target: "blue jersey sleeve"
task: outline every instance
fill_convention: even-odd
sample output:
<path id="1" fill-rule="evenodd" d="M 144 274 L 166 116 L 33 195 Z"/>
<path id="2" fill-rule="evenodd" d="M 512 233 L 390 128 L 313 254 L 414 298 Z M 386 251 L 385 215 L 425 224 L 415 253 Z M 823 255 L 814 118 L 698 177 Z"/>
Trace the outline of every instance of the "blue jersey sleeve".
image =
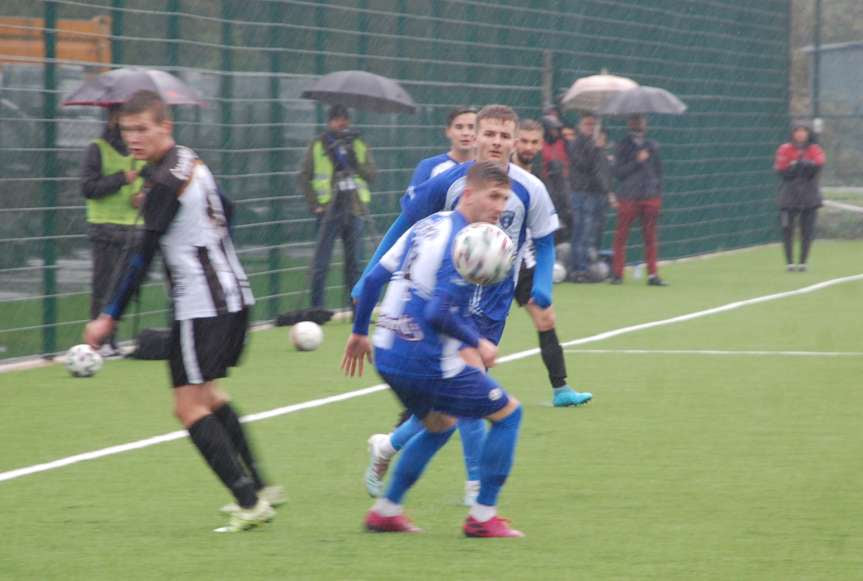
<path id="1" fill-rule="evenodd" d="M 410 188 L 401 200 L 402 215 L 412 224 L 437 212 L 445 210 L 447 193 L 454 180 L 452 169 L 422 183 Z"/>
<path id="2" fill-rule="evenodd" d="M 421 161 L 417 166 L 414 171 L 409 184 L 409 188 L 412 189 L 428 180 L 431 176 L 432 169 L 437 162 L 437 158 L 428 158 Z"/>

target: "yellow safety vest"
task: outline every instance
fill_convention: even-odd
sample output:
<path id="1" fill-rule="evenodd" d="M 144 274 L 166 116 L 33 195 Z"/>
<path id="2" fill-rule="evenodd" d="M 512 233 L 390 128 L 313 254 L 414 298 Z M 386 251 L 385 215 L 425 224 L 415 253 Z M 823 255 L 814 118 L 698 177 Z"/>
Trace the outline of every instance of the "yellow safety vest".
<path id="1" fill-rule="evenodd" d="M 100 198 L 87 200 L 87 222 L 98 224 L 105 224 L 134 225 L 137 217 L 137 210 L 131 205 L 131 198 L 142 189 L 143 181 L 139 176 L 135 181 L 120 188 L 117 193 Z M 101 158 L 101 170 L 103 176 L 112 175 L 122 171 L 130 171 L 141 168 L 144 164 L 136 160 L 130 155 L 125 156 L 121 154 L 106 141 L 100 138 L 93 142 L 99 147 Z"/>
<path id="2" fill-rule="evenodd" d="M 314 175 L 312 181 L 312 188 L 317 196 L 317 200 L 320 205 L 328 204 L 332 199 L 332 183 L 334 172 L 333 162 L 324 150 L 322 139 L 317 139 L 313 146 Z M 367 182 L 355 174 L 352 178 L 356 184 L 359 199 L 364 204 L 370 204 L 371 196 Z M 367 156 L 366 146 L 361 139 L 357 138 L 353 142 L 353 149 L 359 164 L 365 164 Z"/>

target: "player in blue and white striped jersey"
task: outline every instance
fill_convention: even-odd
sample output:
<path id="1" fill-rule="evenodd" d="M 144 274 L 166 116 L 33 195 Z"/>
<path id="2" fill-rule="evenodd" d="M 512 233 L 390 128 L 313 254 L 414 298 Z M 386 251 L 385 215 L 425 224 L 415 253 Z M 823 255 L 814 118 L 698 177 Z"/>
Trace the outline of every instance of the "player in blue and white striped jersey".
<path id="1" fill-rule="evenodd" d="M 477 113 L 475 109 L 466 107 L 460 107 L 452 110 L 447 117 L 447 125 L 445 133 L 451 144 L 451 148 L 447 152 L 421 160 L 413 172 L 409 186 L 408 191 L 430 179 L 460 164 L 473 159 L 476 133 L 476 119 Z"/>
<path id="2" fill-rule="evenodd" d="M 578 392 L 567 385 L 563 352 L 556 335 L 554 310 L 551 305 L 552 274 L 554 261 L 554 233 L 560 226 L 553 204 L 545 187 L 539 179 L 508 161 L 515 143 L 518 118 L 511 108 L 493 104 L 482 109 L 477 116 L 477 161 L 494 161 L 509 171 L 513 193 L 499 224 L 511 237 L 519 252 L 512 276 L 497 285 L 478 290 L 472 305 L 472 313 L 483 334 L 497 343 L 500 339 L 513 298 L 529 313 L 538 331 L 542 357 L 552 382 L 554 405 L 559 407 L 580 405 L 592 399 L 592 394 Z M 453 208 L 464 188 L 464 177 L 472 161 L 451 169 L 408 191 L 402 200 L 402 212 L 391 227 L 366 270 L 370 269 L 382 253 L 393 244 L 394 240 L 412 224 L 431 213 Z M 372 496 L 379 490 L 390 459 L 422 426 L 413 418 L 400 426 L 391 434 L 376 434 L 369 439 L 370 461 L 366 474 L 366 488 Z M 518 281 L 519 270 L 529 237 L 536 251 L 536 266 Z M 465 498 L 468 503 L 476 484 L 470 480 L 470 468 Z M 465 455 L 467 465 L 472 455 L 469 450 Z M 363 278 L 354 289 L 361 290 Z"/>
<path id="3" fill-rule="evenodd" d="M 473 537 L 523 537 L 496 514 L 497 496 L 511 469 L 521 416 L 521 405 L 509 396 L 484 370 L 493 365 L 498 347 L 479 331 L 469 308 L 475 288 L 455 270 L 451 250 L 457 233 L 471 222 L 498 222 L 511 194 L 508 174 L 497 163 L 483 162 L 473 165 L 467 173 L 464 188 L 454 211 L 436 213 L 417 222 L 392 246 L 368 276 L 357 303 L 354 327 L 341 364 L 347 375 L 362 374 L 364 358 L 371 360 L 371 345 L 368 338 L 369 321 L 381 289 L 389 282 L 378 318 L 374 341 L 374 366 L 409 411 L 422 421 L 424 428 L 406 445 L 385 496 L 377 500 L 365 518 L 366 529 L 377 532 L 414 532 L 418 530 L 402 513 L 402 499 L 437 451 L 446 443 L 455 429 L 456 417 L 488 419 L 492 424 L 481 450 L 479 495 L 464 524 L 464 534 Z"/>

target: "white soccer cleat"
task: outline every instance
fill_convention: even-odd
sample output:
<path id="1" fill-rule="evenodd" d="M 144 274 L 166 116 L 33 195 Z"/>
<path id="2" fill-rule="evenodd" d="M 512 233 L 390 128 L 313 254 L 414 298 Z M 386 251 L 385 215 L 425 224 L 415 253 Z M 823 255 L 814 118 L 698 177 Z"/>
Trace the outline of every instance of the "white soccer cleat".
<path id="1" fill-rule="evenodd" d="M 480 489 L 480 481 L 474 480 L 468 480 L 465 484 L 465 494 L 463 502 L 465 506 L 470 507 L 474 505 L 478 496 Z"/>
<path id="2" fill-rule="evenodd" d="M 369 464 L 365 473 L 365 483 L 368 493 L 371 497 L 378 498 L 384 495 L 384 479 L 394 452 L 390 443 L 389 434 L 374 434 L 368 440 L 368 446 L 370 457 Z"/>
<path id="3" fill-rule="evenodd" d="M 253 507 L 246 509 L 241 508 L 231 514 L 230 520 L 226 526 L 221 527 L 214 529 L 214 532 L 221 533 L 234 533 L 249 530 L 263 525 L 272 521 L 275 516 L 276 512 L 266 500 L 259 498 L 257 504 Z"/>
<path id="4" fill-rule="evenodd" d="M 272 486 L 267 486 L 257 492 L 258 497 L 268 502 L 273 507 L 277 507 L 287 502 L 287 498 L 283 487 L 278 485 L 270 485 Z M 220 512 L 231 514 L 240 510 L 240 506 L 235 503 L 231 503 L 225 505 L 220 508 Z"/>

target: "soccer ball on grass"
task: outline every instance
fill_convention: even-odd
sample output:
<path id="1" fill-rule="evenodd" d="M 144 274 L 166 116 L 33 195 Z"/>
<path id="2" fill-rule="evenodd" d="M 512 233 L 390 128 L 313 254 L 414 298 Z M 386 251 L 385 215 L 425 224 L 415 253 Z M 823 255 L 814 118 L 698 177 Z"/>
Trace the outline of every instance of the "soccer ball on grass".
<path id="1" fill-rule="evenodd" d="M 65 359 L 65 367 L 72 376 L 77 377 L 91 377 L 102 367 L 103 363 L 102 357 L 88 345 L 84 344 L 73 346 L 67 353 Z"/>
<path id="2" fill-rule="evenodd" d="M 455 268 L 464 279 L 471 283 L 479 285 L 490 285 L 502 281 L 511 271 L 513 263 L 513 243 L 510 237 L 498 227 L 490 223 L 476 222 L 467 226 L 457 234 L 453 243 L 452 257 Z"/>
<path id="3" fill-rule="evenodd" d="M 293 325 L 291 332 L 291 339 L 294 346 L 298 351 L 312 351 L 318 348 L 322 344 L 323 338 L 323 331 L 319 325 L 311 321 L 302 321 Z"/>

